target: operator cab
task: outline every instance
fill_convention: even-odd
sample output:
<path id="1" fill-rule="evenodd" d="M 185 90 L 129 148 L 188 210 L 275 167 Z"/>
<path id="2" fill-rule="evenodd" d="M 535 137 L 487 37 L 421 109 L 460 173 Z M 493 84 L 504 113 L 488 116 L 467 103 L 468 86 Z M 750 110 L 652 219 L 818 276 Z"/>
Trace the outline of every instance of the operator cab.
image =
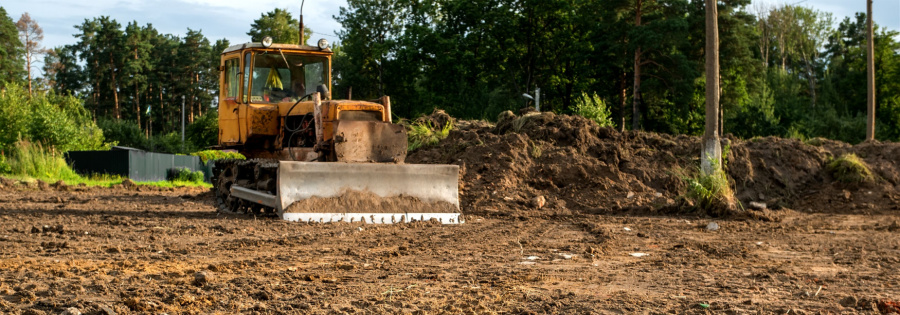
<path id="1" fill-rule="evenodd" d="M 307 96 L 320 90 L 320 85 L 325 87 L 324 99 L 330 99 L 331 78 L 331 50 L 327 48 L 327 42 L 322 49 L 305 45 L 247 43 L 229 47 L 223 53 L 222 71 L 223 71 L 221 99 L 234 103 L 251 104 L 276 104 L 284 102 L 296 102 L 302 97 Z"/>

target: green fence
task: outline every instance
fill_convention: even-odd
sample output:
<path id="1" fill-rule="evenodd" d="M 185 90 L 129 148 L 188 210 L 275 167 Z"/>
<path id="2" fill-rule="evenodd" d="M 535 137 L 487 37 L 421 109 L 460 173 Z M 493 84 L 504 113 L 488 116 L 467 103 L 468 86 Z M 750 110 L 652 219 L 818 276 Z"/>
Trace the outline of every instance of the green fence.
<path id="1" fill-rule="evenodd" d="M 193 171 L 204 171 L 204 180 L 210 181 L 212 163 L 203 163 L 199 157 L 149 152 L 135 149 L 120 147 L 115 147 L 110 151 L 71 151 L 66 153 L 66 160 L 76 172 L 83 175 L 100 174 L 108 174 L 125 176 L 135 181 L 159 181 L 166 180 L 168 170 L 178 168 L 187 168 Z"/>

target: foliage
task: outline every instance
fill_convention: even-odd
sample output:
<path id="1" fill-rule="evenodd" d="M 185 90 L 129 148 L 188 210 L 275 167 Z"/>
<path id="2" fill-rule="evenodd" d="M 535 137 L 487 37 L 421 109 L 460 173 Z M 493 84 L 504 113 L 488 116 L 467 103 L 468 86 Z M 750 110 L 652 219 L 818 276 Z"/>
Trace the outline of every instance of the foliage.
<path id="1" fill-rule="evenodd" d="M 97 121 L 98 128 L 102 129 L 104 135 L 108 141 L 115 142 L 118 146 L 122 146 L 140 149 L 147 149 L 149 146 L 149 141 L 136 123 L 126 120 L 119 120 L 102 118 Z"/>
<path id="2" fill-rule="evenodd" d="M 12 172 L 12 169 L 7 160 L 5 153 L 0 153 L 0 174 L 8 174 Z"/>
<path id="3" fill-rule="evenodd" d="M 834 178 L 843 183 L 853 183 L 874 182 L 874 176 L 864 161 L 854 154 L 850 153 L 851 154 L 845 154 L 833 160 L 827 164 L 827 168 Z"/>
<path id="4" fill-rule="evenodd" d="M 166 153 L 177 154 L 188 154 L 197 151 L 198 147 L 186 139 L 182 142 L 180 133 L 174 131 L 172 132 L 160 135 L 154 135 L 150 143 L 149 151 Z"/>
<path id="5" fill-rule="evenodd" d="M 198 156 L 205 163 L 213 160 L 228 159 L 234 159 L 245 160 L 246 158 L 245 156 L 237 152 L 230 151 L 210 150 L 201 151 L 190 153 L 190 155 L 194 156 Z"/>
<path id="6" fill-rule="evenodd" d="M 90 114 L 84 109 L 80 100 L 71 96 L 61 96 L 53 92 L 46 94 L 40 93 L 30 97 L 27 91 L 17 84 L 9 84 L 5 93 L 0 94 L 0 148 L 8 149 L 20 139 L 32 142 L 40 143 L 44 146 L 63 152 L 74 150 L 95 150 L 108 148 L 108 144 L 104 143 L 103 133 L 92 120 Z"/>
<path id="7" fill-rule="evenodd" d="M 271 36 L 274 43 L 297 44 L 301 42 L 299 39 L 299 21 L 293 18 L 290 12 L 285 9 L 278 8 L 263 14 L 251 24 L 251 28 L 247 35 L 251 36 L 251 42 L 261 42 L 265 36 Z M 302 43 L 306 43 L 311 36 L 312 30 L 305 26 L 304 29 L 304 37 Z"/>
<path id="8" fill-rule="evenodd" d="M 0 7 L 0 88 L 2 88 L 8 83 L 15 82 L 19 82 L 22 78 L 24 71 L 24 44 L 19 40 L 17 26 L 4 8 Z"/>
<path id="9" fill-rule="evenodd" d="M 194 146 L 202 148 L 210 147 L 218 144 L 218 115 L 216 111 L 210 111 L 195 119 L 193 123 L 186 127 L 186 140 L 190 141 Z"/>
<path id="10" fill-rule="evenodd" d="M 408 151 L 413 151 L 419 148 L 427 147 L 435 145 L 448 136 L 453 127 L 453 123 L 446 123 L 440 130 L 436 130 L 432 123 L 428 119 L 423 121 L 418 121 L 406 124 L 406 128 L 408 133 Z"/>
<path id="11" fill-rule="evenodd" d="M 583 92 L 580 97 L 575 99 L 575 104 L 573 109 L 575 114 L 594 121 L 601 127 L 610 127 L 614 128 L 615 124 L 612 120 L 611 114 L 609 109 L 604 101 L 598 97 L 596 93 L 590 95 L 584 92 Z"/>

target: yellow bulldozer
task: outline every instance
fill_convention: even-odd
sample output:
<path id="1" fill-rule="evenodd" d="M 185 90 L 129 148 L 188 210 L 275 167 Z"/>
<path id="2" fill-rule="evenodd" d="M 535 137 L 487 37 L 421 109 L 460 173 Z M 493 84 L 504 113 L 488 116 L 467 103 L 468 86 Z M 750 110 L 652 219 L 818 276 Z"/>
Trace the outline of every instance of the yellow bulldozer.
<path id="1" fill-rule="evenodd" d="M 435 220 L 449 224 L 460 223 L 458 192 L 458 167 L 454 165 L 404 165 L 407 149 L 407 133 L 403 126 L 392 123 L 390 97 L 384 96 L 375 100 L 338 100 L 331 98 L 332 52 L 324 38 L 315 46 L 273 43 L 269 36 L 261 41 L 231 46 L 222 52 L 220 66 L 218 118 L 219 122 L 218 149 L 233 149 L 246 156 L 248 160 L 218 160 L 213 167 L 213 184 L 219 211 L 257 214 L 270 213 L 291 221 L 392 223 Z M 301 14 L 300 35 L 303 28 Z"/>

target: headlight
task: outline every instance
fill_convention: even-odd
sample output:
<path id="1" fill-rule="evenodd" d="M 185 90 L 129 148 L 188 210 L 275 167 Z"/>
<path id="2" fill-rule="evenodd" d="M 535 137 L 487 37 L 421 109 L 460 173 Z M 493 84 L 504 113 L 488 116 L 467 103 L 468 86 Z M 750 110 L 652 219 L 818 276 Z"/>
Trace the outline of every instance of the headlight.
<path id="1" fill-rule="evenodd" d="M 262 43 L 263 47 L 267 48 L 271 46 L 273 42 L 273 38 L 269 36 L 265 36 L 267 37 L 264 37 L 261 43 Z"/>
<path id="2" fill-rule="evenodd" d="M 319 40 L 317 44 L 319 48 L 323 50 L 327 48 L 328 48 L 328 43 L 326 39 L 323 38 Z"/>

